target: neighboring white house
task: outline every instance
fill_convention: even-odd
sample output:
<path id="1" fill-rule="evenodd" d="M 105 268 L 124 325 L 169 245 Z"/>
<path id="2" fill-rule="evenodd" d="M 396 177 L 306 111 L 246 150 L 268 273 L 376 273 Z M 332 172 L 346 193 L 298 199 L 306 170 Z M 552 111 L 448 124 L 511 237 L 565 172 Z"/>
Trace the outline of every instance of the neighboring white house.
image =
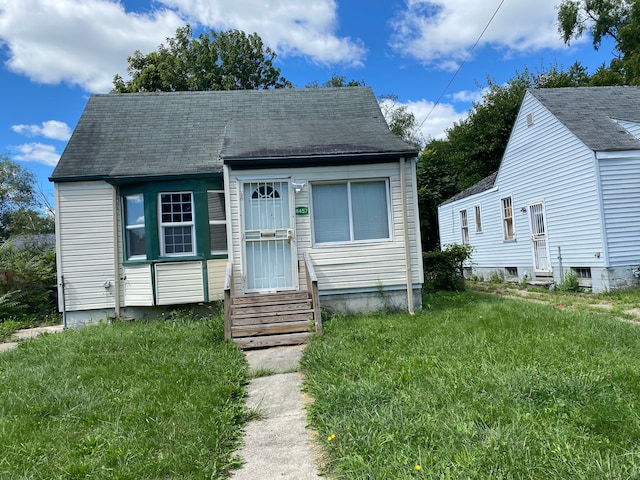
<path id="1" fill-rule="evenodd" d="M 55 184 L 59 298 L 71 326 L 118 316 L 137 316 L 156 311 L 153 307 L 203 303 L 222 298 L 227 264 L 231 261 L 236 296 L 301 290 L 299 262 L 307 253 L 317 275 L 321 305 L 343 310 L 368 310 L 390 301 L 405 308 L 420 308 L 420 291 L 423 280 L 416 186 L 416 149 L 390 132 L 371 89 L 364 87 L 339 88 L 92 95 L 51 179 Z"/>
<path id="2" fill-rule="evenodd" d="M 475 248 L 467 271 L 487 279 L 494 273 L 509 279 L 560 283 L 570 270 L 576 273 L 582 285 L 598 292 L 639 284 L 640 268 L 640 87 L 585 87 L 528 90 L 524 98 L 498 172 L 441 204 L 438 213 L 441 245 L 468 243 Z"/>

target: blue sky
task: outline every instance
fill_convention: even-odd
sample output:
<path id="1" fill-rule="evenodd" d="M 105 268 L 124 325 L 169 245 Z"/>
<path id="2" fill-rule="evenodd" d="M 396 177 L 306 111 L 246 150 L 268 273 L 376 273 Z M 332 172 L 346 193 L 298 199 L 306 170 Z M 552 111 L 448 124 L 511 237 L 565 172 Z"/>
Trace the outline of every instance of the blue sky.
<path id="1" fill-rule="evenodd" d="M 91 93 L 108 93 L 114 73 L 126 76 L 126 57 L 135 51 L 152 52 L 181 26 L 190 23 L 196 32 L 234 28 L 250 33 L 255 32 L 278 54 L 276 66 L 297 87 L 328 80 L 334 72 L 347 78 L 364 81 L 378 95 L 392 94 L 416 116 L 425 139 L 443 137 L 445 129 L 466 116 L 473 99 L 478 99 L 487 75 L 501 84 L 526 67 L 534 71 L 556 64 L 564 69 L 579 60 L 592 74 L 599 65 L 610 61 L 612 49 L 605 45 L 596 53 L 587 37 L 566 47 L 561 41 L 556 26 L 557 0 L 270 0 L 51 0 L 0 0 L 0 151 L 35 173 L 45 192 L 53 191 L 48 179 Z"/>

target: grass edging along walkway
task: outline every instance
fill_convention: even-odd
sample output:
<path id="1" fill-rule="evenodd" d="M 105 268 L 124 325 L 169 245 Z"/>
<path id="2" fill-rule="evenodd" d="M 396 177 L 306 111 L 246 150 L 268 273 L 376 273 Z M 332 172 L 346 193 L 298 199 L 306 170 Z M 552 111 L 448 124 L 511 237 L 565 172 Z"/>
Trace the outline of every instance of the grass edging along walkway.
<path id="1" fill-rule="evenodd" d="M 340 479 L 385 478 L 564 478 L 638 478 L 640 464 L 640 325 L 540 304 L 464 292 L 424 297 L 425 310 L 417 315 L 391 314 L 334 318 L 325 324 L 325 335 L 314 339 L 306 349 L 301 365 L 307 378 L 305 388 L 316 400 L 309 410 L 310 422 L 324 440 L 328 458 L 327 471 Z"/>
<path id="2" fill-rule="evenodd" d="M 87 478 L 120 479 L 195 479 L 226 479 L 228 471 L 239 466 L 239 460 L 233 454 L 239 443 L 244 422 L 244 400 L 247 371 L 245 357 L 235 346 L 223 342 L 221 319 L 193 321 L 176 315 L 166 321 L 117 323 L 84 328 L 25 342 L 20 348 L 0 354 L 0 479 L 64 479 Z"/>

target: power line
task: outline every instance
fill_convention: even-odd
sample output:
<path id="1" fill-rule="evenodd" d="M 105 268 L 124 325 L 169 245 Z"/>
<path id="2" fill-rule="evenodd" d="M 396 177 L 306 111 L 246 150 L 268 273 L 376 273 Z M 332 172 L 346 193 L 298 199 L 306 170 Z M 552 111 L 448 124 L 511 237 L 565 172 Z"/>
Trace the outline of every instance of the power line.
<path id="1" fill-rule="evenodd" d="M 418 128 L 420 129 L 433 112 L 437 105 L 438 106 L 444 95 L 453 82 L 464 65 L 467 61 L 485 33 L 500 9 L 505 1 L 506 0 L 502 0 L 487 23 L 477 39 L 474 44 L 468 52 L 465 58 L 454 73 L 450 79 L 448 83 L 441 93 L 434 105 L 425 118 L 421 123 Z"/>

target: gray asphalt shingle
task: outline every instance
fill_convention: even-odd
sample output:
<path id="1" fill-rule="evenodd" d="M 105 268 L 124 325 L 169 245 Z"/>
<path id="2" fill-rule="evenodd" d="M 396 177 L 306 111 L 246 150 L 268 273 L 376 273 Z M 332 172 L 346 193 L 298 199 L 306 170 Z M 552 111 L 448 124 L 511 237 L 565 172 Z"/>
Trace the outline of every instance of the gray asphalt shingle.
<path id="1" fill-rule="evenodd" d="M 258 90 L 92 95 L 58 164 L 51 177 L 52 181 L 91 178 L 139 177 L 220 172 L 223 162 L 268 159 L 280 159 L 294 166 L 300 158 L 351 157 L 362 155 L 372 158 L 395 154 L 412 157 L 417 154 L 416 149 L 390 132 L 371 89 L 367 87 L 338 88 Z"/>

